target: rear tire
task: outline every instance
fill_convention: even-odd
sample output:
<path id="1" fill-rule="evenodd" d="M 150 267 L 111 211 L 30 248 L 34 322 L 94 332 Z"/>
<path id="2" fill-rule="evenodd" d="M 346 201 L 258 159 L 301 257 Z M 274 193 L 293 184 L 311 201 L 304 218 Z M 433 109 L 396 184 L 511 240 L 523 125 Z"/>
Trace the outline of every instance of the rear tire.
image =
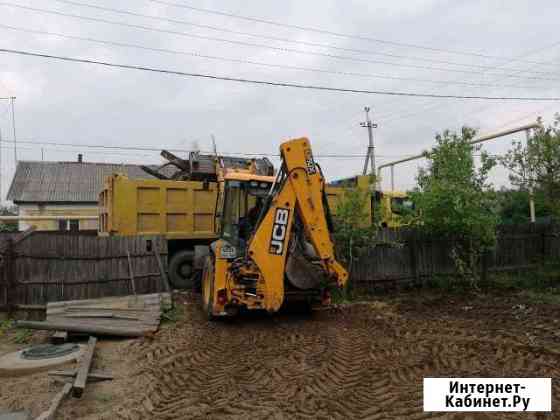
<path id="1" fill-rule="evenodd" d="M 190 250 L 183 250 L 173 255 L 169 263 L 169 279 L 173 288 L 178 289 L 191 289 L 193 286 L 194 268 L 193 270 L 194 251 Z"/>

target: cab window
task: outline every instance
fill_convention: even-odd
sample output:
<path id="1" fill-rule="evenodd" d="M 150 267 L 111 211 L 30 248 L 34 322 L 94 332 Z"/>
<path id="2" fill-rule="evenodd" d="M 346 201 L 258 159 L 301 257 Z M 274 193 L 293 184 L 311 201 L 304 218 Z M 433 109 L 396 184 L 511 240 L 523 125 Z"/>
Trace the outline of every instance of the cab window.
<path id="1" fill-rule="evenodd" d="M 238 242 L 239 230 L 239 220 L 241 216 L 241 182 L 237 181 L 227 181 L 225 186 L 224 203 L 224 209 L 222 221 L 222 236 L 227 240 L 234 244 Z"/>
<path id="2" fill-rule="evenodd" d="M 409 198 L 405 197 L 395 197 L 391 199 L 391 209 L 393 213 L 401 215 L 411 213 L 414 209 L 414 203 Z"/>

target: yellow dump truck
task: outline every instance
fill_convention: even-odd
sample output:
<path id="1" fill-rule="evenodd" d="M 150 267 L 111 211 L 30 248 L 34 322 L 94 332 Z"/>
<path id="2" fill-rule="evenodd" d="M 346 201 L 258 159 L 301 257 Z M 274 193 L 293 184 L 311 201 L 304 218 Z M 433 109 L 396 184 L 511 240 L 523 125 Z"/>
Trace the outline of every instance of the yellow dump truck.
<path id="1" fill-rule="evenodd" d="M 192 286 L 193 274 L 203 268 L 196 264 L 207 251 L 209 245 L 218 238 L 221 214 L 216 210 L 220 207 L 218 189 L 218 178 L 205 176 L 213 181 L 154 179 L 132 180 L 123 175 L 116 174 L 106 179 L 104 189 L 99 196 L 99 234 L 124 236 L 143 235 L 163 235 L 167 238 L 169 279 L 174 288 L 188 288 Z M 367 204 L 368 218 L 366 223 L 372 224 L 374 209 L 381 209 L 380 223 L 384 226 L 393 227 L 399 226 L 400 220 L 397 210 L 396 202 L 406 200 L 406 195 L 402 193 L 378 193 L 371 194 L 371 201 Z M 369 176 L 360 176 L 331 184 L 325 188 L 331 214 L 336 215 L 337 204 L 348 187 L 369 188 Z M 239 202 L 239 212 L 244 213 L 253 205 L 249 202 Z"/>
<path id="2" fill-rule="evenodd" d="M 406 193 L 398 191 L 373 191 L 370 176 L 355 176 L 349 178 L 333 181 L 327 185 L 326 190 L 330 209 L 333 216 L 336 216 L 336 210 L 339 202 L 343 199 L 345 192 L 350 188 L 357 188 L 366 191 L 372 191 L 369 196 L 369 201 L 365 206 L 367 217 L 366 224 L 371 225 L 376 219 L 381 227 L 397 228 L 406 225 L 404 215 L 414 210 L 414 205 Z M 374 214 L 379 211 L 378 215 Z"/>
<path id="3" fill-rule="evenodd" d="M 100 193 L 99 204 L 99 234 L 124 236 L 143 235 L 165 235 L 167 239 L 169 280 L 175 288 L 187 288 L 192 286 L 193 265 L 197 246 L 206 247 L 217 238 L 217 229 L 216 210 L 218 191 L 217 182 L 183 181 L 152 179 L 132 180 L 123 175 L 116 174 L 106 179 L 104 190 Z"/>

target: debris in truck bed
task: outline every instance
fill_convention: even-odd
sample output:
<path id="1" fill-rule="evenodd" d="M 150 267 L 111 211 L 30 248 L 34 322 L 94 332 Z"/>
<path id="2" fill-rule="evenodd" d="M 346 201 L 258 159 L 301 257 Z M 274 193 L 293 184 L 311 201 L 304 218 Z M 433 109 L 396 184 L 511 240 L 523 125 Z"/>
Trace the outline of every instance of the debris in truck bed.
<path id="1" fill-rule="evenodd" d="M 137 336 L 149 335 L 155 332 L 159 327 L 162 309 L 171 305 L 171 299 L 168 293 L 104 298 L 86 300 L 54 302 L 48 304 L 46 321 L 17 321 L 16 326 L 24 328 L 87 333 L 92 335 Z"/>
<path id="2" fill-rule="evenodd" d="M 168 151 L 164 150 L 160 154 L 167 162 L 157 168 L 145 165 L 141 166 L 144 171 L 157 178 L 170 180 L 187 180 L 215 182 L 217 179 L 216 160 L 218 160 L 219 165 L 229 169 L 247 168 L 254 164 L 258 175 L 272 176 L 274 172 L 273 164 L 266 157 L 253 159 L 227 156 L 219 156 L 204 154 L 197 152 L 190 152 L 188 160 L 181 158 Z"/>

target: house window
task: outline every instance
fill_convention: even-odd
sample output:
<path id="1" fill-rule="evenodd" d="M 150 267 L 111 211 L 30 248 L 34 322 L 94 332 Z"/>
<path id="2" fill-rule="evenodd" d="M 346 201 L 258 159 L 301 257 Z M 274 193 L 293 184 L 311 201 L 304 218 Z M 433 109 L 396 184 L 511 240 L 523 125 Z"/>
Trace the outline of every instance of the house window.
<path id="1" fill-rule="evenodd" d="M 58 230 L 61 231 L 70 231 L 75 232 L 79 231 L 79 220 L 75 219 L 68 220 L 66 219 L 59 219 L 58 222 Z"/>
<path id="2" fill-rule="evenodd" d="M 58 230 L 60 231 L 64 231 L 68 230 L 68 221 L 64 219 L 59 219 L 58 222 Z"/>
<path id="3" fill-rule="evenodd" d="M 69 223 L 69 230 L 73 232 L 75 232 L 79 231 L 79 220 L 70 220 Z"/>

